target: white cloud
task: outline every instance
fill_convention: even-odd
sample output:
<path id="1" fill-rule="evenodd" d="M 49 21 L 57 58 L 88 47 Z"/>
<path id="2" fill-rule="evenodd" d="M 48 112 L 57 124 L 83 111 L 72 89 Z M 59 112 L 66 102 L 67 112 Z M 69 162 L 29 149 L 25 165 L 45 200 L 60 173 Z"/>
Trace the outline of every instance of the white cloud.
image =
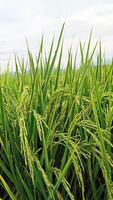
<path id="1" fill-rule="evenodd" d="M 103 47 L 106 51 L 106 53 L 109 57 L 109 55 L 113 55 L 112 40 L 113 42 L 113 3 L 108 4 L 96 5 L 95 6 L 85 9 L 81 10 L 76 13 L 72 15 L 68 19 L 68 25 L 70 29 L 70 33 L 72 29 L 73 31 L 74 32 L 76 37 L 82 40 L 86 40 L 88 38 L 88 34 L 90 31 L 92 27 L 93 29 L 93 39 L 96 40 L 102 40 Z"/>
<path id="2" fill-rule="evenodd" d="M 19 52 L 24 52 L 26 48 L 25 37 L 27 37 L 29 42 L 32 49 L 36 49 L 37 43 L 43 33 L 45 37 L 47 48 L 49 44 L 51 39 L 51 38 L 54 33 L 57 35 L 64 20 L 67 16 L 65 32 L 65 46 L 68 47 L 72 42 L 74 47 L 76 50 L 76 46 L 79 39 L 83 40 L 87 40 L 91 28 L 93 28 L 93 40 L 102 39 L 102 43 L 107 55 L 113 55 L 112 43 L 113 39 L 113 25 L 112 27 L 113 19 L 113 3 L 100 4 L 96 4 L 83 9 L 77 9 L 75 3 L 69 5 L 66 1 L 66 10 L 64 3 L 60 4 L 60 1 L 58 1 L 58 5 L 53 3 L 52 1 L 45 1 L 27 0 L 21 1 L 23 0 L 17 1 L 12 0 L 5 3 L 1 2 L 0 9 L 0 64 L 5 62 L 2 60 L 7 60 L 15 49 Z M 6 51 L 6 56 L 4 55 Z M 52 9 L 54 5 L 54 9 Z"/>

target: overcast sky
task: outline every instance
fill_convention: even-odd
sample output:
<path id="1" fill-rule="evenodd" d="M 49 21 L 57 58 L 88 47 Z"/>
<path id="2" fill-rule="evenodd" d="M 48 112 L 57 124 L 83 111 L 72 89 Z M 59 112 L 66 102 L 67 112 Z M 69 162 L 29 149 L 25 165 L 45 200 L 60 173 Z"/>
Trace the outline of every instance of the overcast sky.
<path id="1" fill-rule="evenodd" d="M 35 51 L 38 43 L 41 37 L 42 33 L 44 34 L 45 44 L 48 48 L 52 35 L 55 34 L 57 36 L 63 22 L 66 20 L 65 35 L 65 44 L 67 48 L 71 44 L 75 45 L 75 50 L 77 44 L 79 40 L 86 41 L 90 32 L 91 28 L 93 28 L 93 40 L 95 41 L 101 39 L 102 43 L 103 49 L 108 57 L 113 56 L 113 0 L 52 0 L 0 0 L 0 65 L 4 66 L 10 57 L 13 57 L 14 50 L 18 52 L 19 54 L 24 55 L 26 51 L 26 47 L 25 38 L 27 37 L 32 50 Z"/>

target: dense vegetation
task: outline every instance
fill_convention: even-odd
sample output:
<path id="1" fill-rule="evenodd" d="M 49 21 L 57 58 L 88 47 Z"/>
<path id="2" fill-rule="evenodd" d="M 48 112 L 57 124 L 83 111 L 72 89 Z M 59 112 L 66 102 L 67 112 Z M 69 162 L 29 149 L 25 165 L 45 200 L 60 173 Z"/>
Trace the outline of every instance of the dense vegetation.
<path id="1" fill-rule="evenodd" d="M 21 61 L 17 56 L 15 59 L 16 74 L 7 72 L 1 75 L 0 80 L 0 175 L 0 197 L 4 200 L 9 199 L 16 200 L 57 200 L 55 199 L 72 200 L 112 200 L 113 198 L 113 121 L 113 64 L 106 64 L 103 60 L 101 54 L 101 44 L 95 67 L 92 60 L 97 45 L 96 44 L 91 52 L 90 48 L 91 40 L 91 34 L 84 54 L 84 46 L 80 42 L 81 61 L 79 69 L 76 69 L 76 54 L 73 60 L 71 47 L 68 52 L 68 64 L 62 71 L 61 64 L 63 48 L 62 36 L 64 27 L 63 25 L 54 54 L 53 49 L 53 39 L 48 56 L 43 56 L 43 37 L 40 46 L 38 56 L 34 58 L 28 46 L 29 70 L 23 59 Z"/>

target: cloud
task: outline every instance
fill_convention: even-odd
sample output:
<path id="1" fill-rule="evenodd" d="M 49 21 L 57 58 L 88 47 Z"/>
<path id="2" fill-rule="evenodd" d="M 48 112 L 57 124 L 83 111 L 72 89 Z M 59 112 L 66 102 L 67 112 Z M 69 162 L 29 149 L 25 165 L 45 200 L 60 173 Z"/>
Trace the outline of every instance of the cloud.
<path id="1" fill-rule="evenodd" d="M 0 60 L 5 60 L 5 53 L 3 57 L 2 52 L 7 52 L 6 59 L 7 61 L 9 54 L 9 58 L 15 48 L 19 53 L 24 52 L 26 48 L 25 37 L 27 37 L 29 42 L 32 49 L 36 49 L 37 43 L 41 37 L 43 32 L 46 42 L 46 47 L 48 47 L 50 43 L 51 38 L 53 34 L 58 35 L 63 21 L 67 18 L 66 22 L 65 33 L 65 42 L 66 50 L 72 42 L 75 49 L 78 41 L 79 43 L 79 39 L 86 41 L 90 32 L 91 28 L 93 28 L 93 41 L 100 39 L 102 40 L 103 48 L 106 49 L 106 55 L 113 55 L 112 45 L 113 37 L 113 25 L 112 27 L 113 19 L 113 3 L 102 3 L 98 4 L 93 2 L 92 6 L 90 1 L 81 1 L 76 4 L 74 0 L 70 0 L 70 2 L 57 0 L 58 1 L 47 0 L 49 1 L 39 0 L 18 0 L 20 1 L 12 0 L 4 0 L 0 5 L 0 50 L 1 48 Z"/>
<path id="2" fill-rule="evenodd" d="M 68 25 L 71 31 L 72 29 L 73 31 L 78 38 L 81 39 L 86 40 L 89 32 L 90 32 L 91 28 L 93 28 L 93 38 L 97 40 L 100 39 L 101 39 L 103 43 L 103 47 L 104 45 L 106 49 L 106 53 L 109 52 L 113 53 L 111 42 L 113 41 L 113 11 L 113 3 L 107 3 L 109 4 L 94 5 L 96 6 L 86 8 L 81 10 L 76 13 L 71 15 L 68 19 Z"/>

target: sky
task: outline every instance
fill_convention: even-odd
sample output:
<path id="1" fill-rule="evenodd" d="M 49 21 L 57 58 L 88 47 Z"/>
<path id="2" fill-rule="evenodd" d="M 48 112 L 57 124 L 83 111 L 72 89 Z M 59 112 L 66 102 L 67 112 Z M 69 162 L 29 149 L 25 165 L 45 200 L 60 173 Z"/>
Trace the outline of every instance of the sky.
<path id="1" fill-rule="evenodd" d="M 56 39 L 63 23 L 66 19 L 65 31 L 64 29 L 65 52 L 71 44 L 75 50 L 79 43 L 79 40 L 83 41 L 83 42 L 88 40 L 89 33 L 93 28 L 93 42 L 101 40 L 102 42 L 103 53 L 109 58 L 113 56 L 113 0 L 55 0 L 57 1 L 51 0 L 0 0 L 0 65 L 3 69 L 5 67 L 9 59 L 13 59 L 15 51 L 22 56 L 26 55 L 26 37 L 33 52 L 36 52 L 38 48 L 38 44 L 41 38 L 42 34 L 44 35 L 45 46 L 48 50 L 52 36 L 55 35 Z M 66 52 L 63 53 L 66 54 Z"/>

